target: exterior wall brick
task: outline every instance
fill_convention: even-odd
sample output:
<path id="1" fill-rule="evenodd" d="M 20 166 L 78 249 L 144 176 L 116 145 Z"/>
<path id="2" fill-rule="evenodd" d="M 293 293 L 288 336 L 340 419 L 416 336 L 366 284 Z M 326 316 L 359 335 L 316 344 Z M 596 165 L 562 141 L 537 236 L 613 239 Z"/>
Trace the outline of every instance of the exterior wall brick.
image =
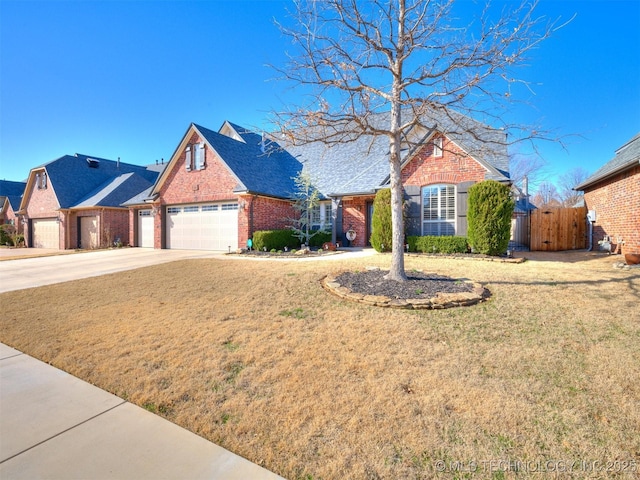
<path id="1" fill-rule="evenodd" d="M 291 201 L 261 196 L 242 196 L 240 200 L 240 205 L 244 207 L 239 210 L 239 235 L 238 244 L 240 248 L 245 247 L 248 239 L 251 238 L 255 231 L 265 230 L 284 229 L 291 225 L 291 219 L 295 217 L 296 212 Z"/>
<path id="2" fill-rule="evenodd" d="M 427 185 L 444 183 L 449 184 L 457 184 L 469 181 L 483 181 L 487 170 L 475 160 L 466 154 L 454 143 L 443 137 L 443 147 L 442 156 L 436 158 L 433 154 L 433 147 L 431 143 L 424 146 L 402 170 L 402 179 L 403 185 L 422 187 Z"/>
<path id="3" fill-rule="evenodd" d="M 598 249 L 598 241 L 602 240 L 605 235 L 609 235 L 613 243 L 617 242 L 617 237 L 622 237 L 625 243 L 622 247 L 622 253 L 640 253 L 640 165 L 621 173 L 594 186 L 587 189 L 584 193 L 585 203 L 588 209 L 596 211 L 596 220 L 594 227 L 593 249 Z"/>
<path id="4" fill-rule="evenodd" d="M 359 197 L 347 198 L 342 201 L 343 219 L 342 232 L 337 232 L 343 234 L 342 238 L 347 239 L 345 234 L 351 227 L 356 233 L 356 237 L 354 241 L 350 243 L 350 246 L 363 247 L 367 245 L 369 241 L 367 237 L 367 225 L 367 202 L 374 200 L 375 196 L 357 196 Z"/>

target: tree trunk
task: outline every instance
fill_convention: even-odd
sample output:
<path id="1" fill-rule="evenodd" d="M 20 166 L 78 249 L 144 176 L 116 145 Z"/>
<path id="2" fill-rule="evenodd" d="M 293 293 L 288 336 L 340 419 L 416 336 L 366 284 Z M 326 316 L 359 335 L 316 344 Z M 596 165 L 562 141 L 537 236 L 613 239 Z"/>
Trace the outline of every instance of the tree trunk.
<path id="1" fill-rule="evenodd" d="M 393 236 L 392 251 L 392 259 L 389 273 L 386 278 L 393 280 L 402 281 L 407 281 L 404 264 L 404 229 L 403 206 L 403 188 L 401 179 L 400 156 L 398 150 L 394 156 L 392 147 L 391 163 L 390 168 L 391 194 L 392 220 L 392 232 Z"/>

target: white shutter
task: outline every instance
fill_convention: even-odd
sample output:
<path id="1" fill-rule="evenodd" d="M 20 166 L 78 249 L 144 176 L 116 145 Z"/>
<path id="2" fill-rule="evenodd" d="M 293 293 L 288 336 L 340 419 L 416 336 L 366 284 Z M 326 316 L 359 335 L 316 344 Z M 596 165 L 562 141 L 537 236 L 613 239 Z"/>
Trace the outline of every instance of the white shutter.
<path id="1" fill-rule="evenodd" d="M 191 166 L 192 162 L 191 157 L 192 159 L 192 147 L 190 146 L 188 146 L 186 150 L 185 168 L 186 168 L 187 171 L 191 171 Z"/>
<path id="2" fill-rule="evenodd" d="M 204 169 L 206 164 L 205 157 L 206 159 L 205 152 L 205 145 L 206 144 L 202 143 L 197 146 L 198 150 L 198 160 L 197 169 L 200 170 Z"/>

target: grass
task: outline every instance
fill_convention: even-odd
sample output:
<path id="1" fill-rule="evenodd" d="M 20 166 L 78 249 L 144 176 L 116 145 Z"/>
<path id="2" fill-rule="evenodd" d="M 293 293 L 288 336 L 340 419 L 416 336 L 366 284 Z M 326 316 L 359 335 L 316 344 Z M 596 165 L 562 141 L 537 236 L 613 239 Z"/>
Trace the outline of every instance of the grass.
<path id="1" fill-rule="evenodd" d="M 177 262 L 107 276 L 0 295 L 0 340 L 133 402 L 292 480 L 354 478 L 516 478 L 505 462 L 640 461 L 640 325 L 637 303 L 640 293 L 640 272 L 611 269 L 614 258 L 582 255 L 579 260 L 558 254 L 519 264 L 407 257 L 407 268 L 482 282 L 493 292 L 490 301 L 468 308 L 428 311 L 389 310 L 346 302 L 323 292 L 319 283 L 324 274 L 387 265 L 389 257 L 381 254 L 361 261 L 301 262 L 204 259 Z M 564 478 L 603 478 L 603 473 L 580 468 L 562 473 Z M 626 472 L 608 471 L 606 477 L 635 478 L 628 467 Z M 466 469 L 472 461 L 479 465 L 473 473 Z"/>

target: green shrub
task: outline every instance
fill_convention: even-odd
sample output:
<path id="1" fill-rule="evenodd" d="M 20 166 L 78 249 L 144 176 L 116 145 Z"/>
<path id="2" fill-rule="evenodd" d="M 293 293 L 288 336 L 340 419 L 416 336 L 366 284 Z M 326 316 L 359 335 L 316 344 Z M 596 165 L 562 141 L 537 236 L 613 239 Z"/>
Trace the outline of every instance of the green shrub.
<path id="1" fill-rule="evenodd" d="M 444 253 L 448 254 L 457 253 L 466 253 L 468 250 L 467 238 L 459 236 L 407 236 L 407 242 L 409 245 L 409 250 L 413 252 L 432 253 Z"/>
<path id="2" fill-rule="evenodd" d="M 294 247 L 299 247 L 300 243 L 293 233 L 291 229 L 285 229 L 281 230 L 272 230 L 258 231 L 254 232 L 252 240 L 253 240 L 253 248 L 260 251 L 263 251 L 265 247 L 269 251 L 273 249 L 278 250 L 287 247 L 290 249 Z"/>
<path id="3" fill-rule="evenodd" d="M 329 242 L 331 242 L 332 236 L 331 232 L 320 232 L 311 237 L 309 246 L 312 247 L 321 247 L 324 243 Z"/>
<path id="4" fill-rule="evenodd" d="M 469 188 L 468 195 L 468 209 L 467 213 L 469 242 L 475 252 L 490 255 L 499 255 L 504 253 L 507 249 L 510 237 L 511 219 L 514 207 L 514 203 L 511 197 L 509 187 L 493 180 L 488 180 L 476 184 Z"/>
<path id="5" fill-rule="evenodd" d="M 392 225 L 391 202 L 391 190 L 387 188 L 378 191 L 374 200 L 374 208 L 372 222 L 372 231 L 370 240 L 371 244 L 377 252 L 386 252 L 392 250 L 392 240 L 393 236 Z"/>
<path id="6" fill-rule="evenodd" d="M 5 228 L 4 224 L 0 230 L 0 245 L 13 245 L 13 241 L 10 235 Z"/>

